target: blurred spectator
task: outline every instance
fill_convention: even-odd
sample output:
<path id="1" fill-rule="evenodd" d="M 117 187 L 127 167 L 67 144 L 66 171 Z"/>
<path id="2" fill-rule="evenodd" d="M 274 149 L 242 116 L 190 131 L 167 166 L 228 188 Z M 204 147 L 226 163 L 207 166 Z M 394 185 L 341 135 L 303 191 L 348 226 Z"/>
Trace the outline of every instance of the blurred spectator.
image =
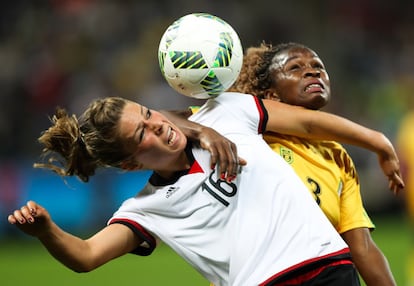
<path id="1" fill-rule="evenodd" d="M 397 140 L 396 145 L 400 160 L 401 164 L 401 169 L 404 181 L 406 185 L 405 194 L 405 205 L 407 213 L 414 227 L 414 96 L 410 95 L 407 99 L 407 104 L 408 110 L 403 116 L 400 122 L 398 129 L 396 140 Z M 412 85 L 414 88 L 414 81 Z"/>
<path id="2" fill-rule="evenodd" d="M 21 203 L 19 193 L 17 190 L 21 189 L 23 182 L 18 166 L 13 162 L 6 162 L 0 165 L 0 217 L 5 218 L 10 209 L 16 207 Z M 4 230 L 5 224 L 0 224 L 0 238 Z"/>
<path id="3" fill-rule="evenodd" d="M 414 240 L 414 95 L 409 95 L 406 100 L 408 110 L 407 111 L 402 118 L 399 125 L 397 136 L 397 151 L 399 154 L 401 165 L 402 174 L 406 184 L 405 195 L 405 207 L 411 228 L 411 240 Z M 407 285 L 414 285 L 414 244 L 412 243 L 411 253 L 408 254 L 407 259 Z"/>

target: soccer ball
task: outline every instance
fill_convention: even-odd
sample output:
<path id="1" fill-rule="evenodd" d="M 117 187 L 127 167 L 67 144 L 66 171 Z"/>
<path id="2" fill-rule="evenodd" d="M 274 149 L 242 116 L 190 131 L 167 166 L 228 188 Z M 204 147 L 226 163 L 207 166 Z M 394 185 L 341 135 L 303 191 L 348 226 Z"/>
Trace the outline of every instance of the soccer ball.
<path id="1" fill-rule="evenodd" d="M 204 13 L 194 13 L 182 17 L 177 20 L 167 28 L 160 41 L 158 55 L 160 68 L 162 73 L 168 84 L 178 92 L 186 96 L 199 99 L 207 99 L 217 96 L 229 88 L 235 81 L 239 75 L 242 64 L 243 56 L 243 52 L 239 37 L 233 28 L 223 20 L 216 16 Z"/>

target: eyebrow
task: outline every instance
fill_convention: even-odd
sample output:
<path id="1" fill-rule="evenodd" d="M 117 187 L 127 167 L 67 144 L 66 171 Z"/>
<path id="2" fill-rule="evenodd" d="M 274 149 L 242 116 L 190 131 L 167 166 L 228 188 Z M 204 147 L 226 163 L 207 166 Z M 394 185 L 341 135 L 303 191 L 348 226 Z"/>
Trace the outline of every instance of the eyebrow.
<path id="1" fill-rule="evenodd" d="M 295 56 L 289 57 L 287 58 L 287 62 L 293 60 L 300 58 L 301 58 L 301 57 L 297 55 L 293 55 Z M 318 61 L 322 61 L 321 60 L 319 56 L 313 56 L 310 58 L 314 59 L 318 59 Z"/>
<path id="2" fill-rule="evenodd" d="M 295 55 L 291 57 L 287 57 L 287 61 L 285 62 L 288 62 L 292 60 L 294 60 L 298 58 L 300 58 L 300 56 Z"/>

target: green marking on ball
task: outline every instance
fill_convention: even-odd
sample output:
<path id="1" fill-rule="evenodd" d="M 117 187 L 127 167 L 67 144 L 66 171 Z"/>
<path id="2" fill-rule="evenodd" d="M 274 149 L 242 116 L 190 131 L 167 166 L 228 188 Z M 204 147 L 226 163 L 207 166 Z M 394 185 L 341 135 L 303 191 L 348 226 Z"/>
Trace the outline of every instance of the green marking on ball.
<path id="1" fill-rule="evenodd" d="M 197 51 L 192 52 L 184 51 L 170 51 L 169 54 L 172 63 L 175 69 L 206 69 L 208 68 L 207 64 L 203 58 L 201 52 Z"/>
<path id="2" fill-rule="evenodd" d="M 217 54 L 213 63 L 213 67 L 225 67 L 229 66 L 231 61 L 233 49 L 233 41 L 231 35 L 228 33 L 221 33 L 220 35 L 221 41 L 219 44 L 219 46 Z"/>
<path id="3" fill-rule="evenodd" d="M 213 70 L 211 70 L 208 74 L 200 83 L 200 84 L 207 93 L 211 96 L 216 96 L 223 92 L 224 91 L 224 87 L 219 80 Z"/>

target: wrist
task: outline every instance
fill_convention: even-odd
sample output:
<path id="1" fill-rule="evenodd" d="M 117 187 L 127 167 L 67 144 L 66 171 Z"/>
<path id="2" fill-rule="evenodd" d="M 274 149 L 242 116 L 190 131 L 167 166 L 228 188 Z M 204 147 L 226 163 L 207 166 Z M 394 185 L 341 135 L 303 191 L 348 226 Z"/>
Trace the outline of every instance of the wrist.
<path id="1" fill-rule="evenodd" d="M 377 154 L 382 157 L 389 157 L 393 155 L 394 153 L 394 149 L 392 144 L 388 138 L 382 133 L 381 132 L 377 132 L 376 139 L 373 141 L 376 143 L 374 147 Z"/>

